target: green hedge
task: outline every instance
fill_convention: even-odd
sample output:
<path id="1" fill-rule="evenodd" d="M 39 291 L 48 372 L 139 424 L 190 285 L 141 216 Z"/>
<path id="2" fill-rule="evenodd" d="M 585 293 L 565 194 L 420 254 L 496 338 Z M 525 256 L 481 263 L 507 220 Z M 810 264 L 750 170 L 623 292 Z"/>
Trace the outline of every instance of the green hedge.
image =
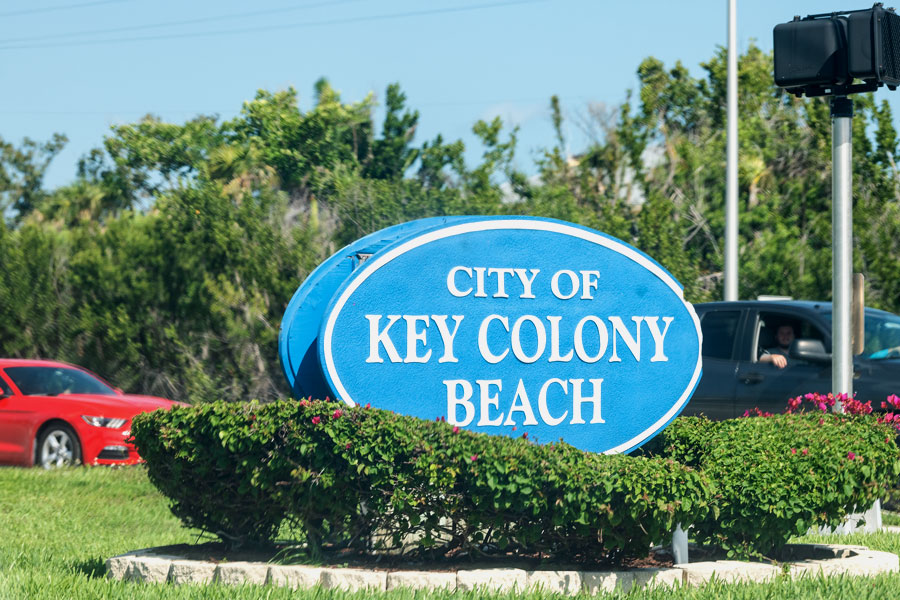
<path id="1" fill-rule="evenodd" d="M 886 486 L 894 484 L 900 474 L 900 462 L 893 428 L 876 422 L 875 416 L 846 416 L 830 414 L 790 414 L 713 422 L 703 418 L 678 418 L 662 433 L 654 445 L 658 453 L 701 470 L 716 486 L 719 515 L 695 522 L 693 531 L 698 540 L 719 544 L 736 555 L 771 554 L 785 545 L 791 536 L 804 534 L 813 526 L 836 526 L 848 512 L 865 510 L 885 494 Z"/>
<path id="2" fill-rule="evenodd" d="M 172 511 L 187 525 L 215 534 L 228 543 L 269 543 L 285 520 L 300 525 L 312 552 L 351 546 L 372 550 L 372 544 L 396 548 L 407 534 L 418 534 L 417 552 L 447 553 L 454 549 L 479 553 L 494 548 L 550 553 L 571 558 L 645 556 L 651 544 L 666 541 L 677 522 L 700 522 L 709 514 L 712 491 L 703 475 L 672 460 L 590 454 L 562 443 L 539 446 L 526 440 L 475 434 L 441 422 L 430 422 L 385 411 L 323 402 L 281 401 L 269 404 L 213 403 L 136 416 L 131 430 L 152 482 L 170 499 Z"/>

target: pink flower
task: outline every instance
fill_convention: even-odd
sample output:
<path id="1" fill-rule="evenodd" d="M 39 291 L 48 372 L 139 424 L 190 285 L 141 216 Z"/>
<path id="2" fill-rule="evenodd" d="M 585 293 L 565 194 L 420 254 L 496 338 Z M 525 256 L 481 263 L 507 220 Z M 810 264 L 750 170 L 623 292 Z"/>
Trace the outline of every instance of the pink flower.
<path id="1" fill-rule="evenodd" d="M 343 412 L 341 409 L 336 409 L 332 416 L 333 419 L 338 419 L 342 416 Z"/>
<path id="2" fill-rule="evenodd" d="M 808 450 L 807 448 L 803 448 L 802 451 L 801 451 L 804 456 L 808 455 Z"/>
<path id="3" fill-rule="evenodd" d="M 528 437 L 528 432 L 524 432 L 522 436 L 525 439 L 529 438 Z"/>
<path id="4" fill-rule="evenodd" d="M 796 455 L 797 452 L 795 448 L 791 448 L 791 453 L 792 455 Z"/>
<path id="5" fill-rule="evenodd" d="M 824 419 L 820 418 L 818 423 L 819 425 L 823 425 L 824 423 Z"/>
<path id="6" fill-rule="evenodd" d="M 455 435 L 456 434 L 460 431 L 460 428 L 457 426 L 454 426 L 452 431 Z"/>
<path id="7" fill-rule="evenodd" d="M 857 457 L 856 456 L 854 452 L 850 451 L 851 452 L 848 452 L 847 458 L 852 461 L 853 460 Z"/>
<path id="8" fill-rule="evenodd" d="M 371 407 L 371 403 L 367 403 L 365 406 L 365 409 L 370 409 Z"/>
<path id="9" fill-rule="evenodd" d="M 476 454 L 477 455 L 472 455 L 470 458 L 471 461 L 474 462 L 478 459 L 478 455 Z"/>
<path id="10" fill-rule="evenodd" d="M 345 449 L 348 450 L 351 448 L 351 443 L 347 442 L 345 446 Z"/>
<path id="11" fill-rule="evenodd" d="M 320 423 L 321 419 L 319 416 L 313 416 L 311 420 L 314 425 L 318 425 Z"/>

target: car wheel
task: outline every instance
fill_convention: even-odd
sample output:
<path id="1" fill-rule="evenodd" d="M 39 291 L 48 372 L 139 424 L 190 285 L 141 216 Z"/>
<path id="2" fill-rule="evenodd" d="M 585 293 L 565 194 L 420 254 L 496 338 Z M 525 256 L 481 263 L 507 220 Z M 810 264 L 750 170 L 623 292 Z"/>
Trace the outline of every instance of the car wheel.
<path id="1" fill-rule="evenodd" d="M 53 424 L 46 428 L 37 439 L 35 465 L 48 469 L 79 464 L 81 459 L 81 449 L 76 434 L 69 426 L 62 424 Z"/>

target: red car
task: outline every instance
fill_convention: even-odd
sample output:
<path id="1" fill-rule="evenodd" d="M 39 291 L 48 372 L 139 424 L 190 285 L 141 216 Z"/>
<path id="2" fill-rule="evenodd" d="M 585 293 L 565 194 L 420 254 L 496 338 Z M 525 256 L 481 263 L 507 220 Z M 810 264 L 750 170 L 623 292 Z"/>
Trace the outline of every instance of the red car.
<path id="1" fill-rule="evenodd" d="M 37 465 L 47 468 L 83 463 L 92 465 L 133 464 L 141 460 L 135 448 L 125 440 L 130 436 L 131 419 L 137 414 L 180 404 L 166 399 L 148 396 L 127 395 L 86 370 L 60 362 L 36 360 L 0 359 L 0 463 L 28 466 Z"/>

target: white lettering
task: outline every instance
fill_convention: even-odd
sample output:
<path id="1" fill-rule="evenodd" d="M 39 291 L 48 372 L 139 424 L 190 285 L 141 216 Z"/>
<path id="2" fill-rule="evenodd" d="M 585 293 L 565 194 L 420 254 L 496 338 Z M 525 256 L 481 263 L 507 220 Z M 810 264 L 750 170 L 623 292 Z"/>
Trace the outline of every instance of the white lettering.
<path id="1" fill-rule="evenodd" d="M 507 317 L 501 316 L 496 314 L 492 314 L 485 318 L 482 322 L 479 328 L 478 339 L 478 346 L 482 357 L 491 364 L 495 364 L 501 361 L 509 352 L 508 348 L 504 350 L 502 354 L 498 355 L 494 355 L 491 351 L 488 345 L 487 334 L 488 326 L 492 321 L 496 320 L 501 322 L 507 332 L 509 332 L 509 325 Z"/>
<path id="2" fill-rule="evenodd" d="M 507 417 L 503 424 L 506 426 L 512 425 L 513 426 L 517 425 L 512 416 L 514 412 L 521 412 L 525 417 L 523 425 L 537 425 L 538 423 L 535 417 L 525 390 L 524 384 L 520 378 L 516 391 L 513 402 L 511 406 Z"/>
<path id="3" fill-rule="evenodd" d="M 536 362 L 543 353 L 546 345 L 546 332 L 542 323 L 536 316 L 530 315 L 525 315 L 516 320 L 512 329 L 512 346 L 513 352 L 517 359 L 522 362 L 528 364 Z M 531 356 L 526 355 L 521 345 L 520 332 L 522 323 L 526 321 L 532 323 L 536 331 L 537 337 L 537 347 L 534 354 Z"/>
<path id="4" fill-rule="evenodd" d="M 502 380 L 475 380 L 480 389 L 480 398 L 481 416 L 477 424 L 479 426 L 499 426 L 503 421 L 503 412 L 495 419 L 490 419 L 489 411 L 491 406 L 498 409 L 499 399 L 499 392 L 502 391 Z M 490 396 L 490 386 L 497 386 L 497 392 L 492 396 Z"/>
<path id="5" fill-rule="evenodd" d="M 472 276 L 472 271 L 470 268 L 462 266 L 456 266 L 449 271 L 447 278 L 447 287 L 449 292 L 456 297 L 464 297 L 471 293 L 473 288 L 471 287 L 465 290 L 461 290 L 456 287 L 455 278 L 456 274 L 461 271 L 465 273 L 471 280 Z"/>
<path id="6" fill-rule="evenodd" d="M 513 269 L 507 268 L 490 268 L 487 272 L 488 276 L 493 274 L 497 274 L 497 292 L 492 296 L 495 298 L 508 298 L 509 296 L 505 290 L 505 275 L 513 275 Z"/>
<path id="7" fill-rule="evenodd" d="M 596 276 L 598 279 L 600 275 L 599 271 L 590 270 L 590 271 L 581 270 L 580 272 L 582 276 L 582 292 L 581 299 L 590 300 L 594 299 L 591 293 L 591 289 L 597 289 L 599 282 L 591 277 Z"/>
<path id="8" fill-rule="evenodd" d="M 579 281 L 577 276 L 573 271 L 567 270 L 561 270 L 554 274 L 551 280 L 551 291 L 557 298 L 565 300 L 572 298 L 577 294 L 579 286 Z M 562 294 L 559 287 L 559 277 L 564 274 L 569 278 L 571 287 L 571 292 L 567 295 Z"/>
<path id="9" fill-rule="evenodd" d="M 573 351 L 571 348 L 565 356 L 560 356 L 559 343 L 559 324 L 562 318 L 561 316 L 548 316 L 546 320 L 550 321 L 551 329 L 551 355 L 548 362 L 570 362 L 573 356 Z"/>
<path id="10" fill-rule="evenodd" d="M 447 387 L 447 418 L 449 423 L 463 427 L 469 425 L 475 416 L 475 407 L 469 400 L 474 392 L 472 386 L 467 380 L 446 380 L 442 382 Z M 461 405 L 465 411 L 465 418 L 461 421 L 457 419 L 457 407 Z M 458 388 L 462 388 L 463 393 L 462 397 L 458 396 L 457 391 Z"/>
<path id="11" fill-rule="evenodd" d="M 592 379 L 588 380 L 593 384 L 593 396 L 587 398 L 583 397 L 581 387 L 584 379 L 570 379 L 573 386 L 573 418 L 570 424 L 584 424 L 581 414 L 581 405 L 585 402 L 591 402 L 593 405 L 593 415 L 590 424 L 605 423 L 601 416 L 601 385 L 604 379 Z"/>
<path id="12" fill-rule="evenodd" d="M 575 329 L 574 342 L 575 352 L 582 361 L 588 363 L 593 363 L 599 361 L 607 349 L 608 343 L 608 332 L 603 322 L 596 316 L 590 315 L 583 318 L 577 325 Z M 599 349 L 596 355 L 592 357 L 588 355 L 585 349 L 583 341 L 583 333 L 584 325 L 588 322 L 594 323 L 598 331 L 599 345 Z"/>
<path id="13" fill-rule="evenodd" d="M 476 274 L 476 292 L 474 297 L 488 297 L 484 290 L 484 282 L 485 267 L 473 267 Z"/>
<path id="14" fill-rule="evenodd" d="M 535 278 L 539 271 L 539 269 L 530 269 L 531 277 L 527 278 L 525 269 L 519 268 L 513 270 L 522 283 L 523 288 L 523 292 L 520 296 L 520 298 L 535 298 L 532 292 L 532 285 Z"/>
<path id="15" fill-rule="evenodd" d="M 466 426 L 476 421 L 479 427 L 515 426 L 520 425 L 529 426 L 538 425 L 542 422 L 552 427 L 562 424 L 570 415 L 568 407 L 554 417 L 549 406 L 550 389 L 555 385 L 562 390 L 553 404 L 561 409 L 571 398 L 571 419 L 568 424 L 577 425 L 586 424 L 582 410 L 585 403 L 593 410 L 589 424 L 603 424 L 601 396 L 603 379 L 588 379 L 593 388 L 590 397 L 583 394 L 584 379 L 565 379 L 552 378 L 544 382 L 540 387 L 538 395 L 538 419 L 535 414 L 524 381 L 519 378 L 511 403 L 506 398 L 502 399 L 503 381 L 499 379 L 475 381 L 479 389 L 479 398 L 477 405 L 473 400 L 473 384 L 465 380 L 443 380 L 447 390 L 447 420 L 453 425 Z M 464 409 L 463 419 L 459 419 L 459 407 Z M 504 408 L 508 406 L 508 413 L 501 409 L 501 399 Z M 571 384 L 572 397 L 568 396 Z"/>
<path id="16" fill-rule="evenodd" d="M 545 382 L 540 389 L 538 401 L 539 407 L 539 414 L 544 422 L 551 426 L 559 425 L 568 415 L 568 411 L 565 411 L 561 417 L 555 419 L 550 413 L 547 404 L 547 398 L 549 387 L 554 383 L 560 386 L 565 394 L 568 394 L 568 382 L 556 378 L 552 378 Z"/>
<path id="17" fill-rule="evenodd" d="M 429 317 L 425 315 L 405 315 L 403 317 L 406 322 L 407 328 L 407 344 L 406 357 L 403 363 L 427 363 L 433 352 L 429 349 L 424 356 L 417 355 L 417 345 L 419 341 L 426 346 L 427 327 L 431 324 Z M 417 322 L 424 322 L 426 328 L 421 331 L 417 331 L 416 326 Z"/>
<path id="18" fill-rule="evenodd" d="M 621 318 L 617 316 L 610 316 L 609 319 L 613 326 L 613 351 L 609 362 L 621 362 L 622 359 L 617 355 L 617 347 L 616 345 L 617 337 L 620 336 L 636 360 L 640 362 L 640 337 L 641 323 L 644 317 L 636 316 L 632 317 L 632 321 L 636 323 L 636 336 L 632 337 L 630 332 L 627 329 Z"/>
<path id="19" fill-rule="evenodd" d="M 402 317 L 399 315 L 388 315 L 388 322 L 384 330 L 378 331 L 378 325 L 382 315 L 365 315 L 369 323 L 370 352 L 366 362 L 369 363 L 384 363 L 383 359 L 380 357 L 379 346 L 383 345 L 392 363 L 397 363 L 402 361 L 391 339 L 388 334 L 392 325 Z"/>
<path id="20" fill-rule="evenodd" d="M 432 318 L 437 326 L 440 334 L 444 349 L 444 353 L 438 362 L 443 363 L 451 362 L 454 363 L 459 362 L 453 352 L 453 343 L 460 324 L 464 317 L 463 315 L 452 315 L 455 324 L 452 334 L 447 326 L 447 315 L 432 315 Z"/>
<path id="21" fill-rule="evenodd" d="M 660 362 L 669 361 L 664 352 L 664 338 L 671 323 L 675 317 L 663 317 L 664 329 L 661 334 L 657 322 L 659 317 L 644 317 L 653 338 L 655 345 L 655 353 L 651 359 L 651 362 Z"/>

